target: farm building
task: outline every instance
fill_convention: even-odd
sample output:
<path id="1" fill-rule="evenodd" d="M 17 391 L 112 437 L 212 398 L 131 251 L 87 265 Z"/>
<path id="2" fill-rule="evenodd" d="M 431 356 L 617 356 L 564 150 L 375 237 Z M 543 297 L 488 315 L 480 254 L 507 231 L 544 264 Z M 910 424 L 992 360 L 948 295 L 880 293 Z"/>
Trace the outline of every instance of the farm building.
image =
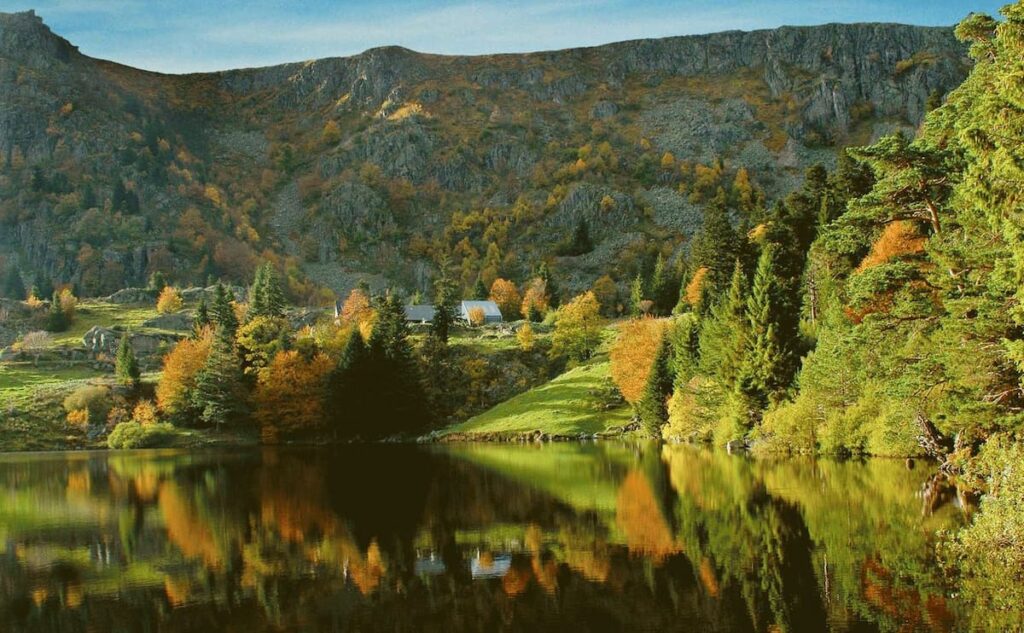
<path id="1" fill-rule="evenodd" d="M 471 322 L 471 315 L 477 310 L 482 311 L 484 323 L 501 323 L 503 319 L 500 310 L 494 301 L 462 301 L 460 307 L 459 317 L 466 322 Z"/>
<path id="2" fill-rule="evenodd" d="M 405 306 L 405 317 L 407 322 L 414 323 L 430 323 L 433 321 L 436 311 L 433 305 L 426 304 L 422 305 L 409 305 Z"/>

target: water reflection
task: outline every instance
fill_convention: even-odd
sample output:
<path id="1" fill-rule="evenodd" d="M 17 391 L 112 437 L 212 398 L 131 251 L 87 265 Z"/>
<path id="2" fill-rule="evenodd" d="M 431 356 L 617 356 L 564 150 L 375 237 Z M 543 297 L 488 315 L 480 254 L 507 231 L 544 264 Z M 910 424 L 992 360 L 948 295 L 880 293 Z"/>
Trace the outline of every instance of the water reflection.
<path id="1" fill-rule="evenodd" d="M 965 608 L 950 599 L 934 560 L 934 533 L 964 520 L 955 494 L 937 488 L 926 467 L 910 469 L 902 461 L 755 460 L 687 447 L 611 444 L 530 446 L 462 445 L 436 447 L 364 446 L 332 450 L 14 456 L 0 459 L 0 629 L 14 631 L 453 631 L 622 630 L 795 631 L 947 631 L 962 628 Z"/>

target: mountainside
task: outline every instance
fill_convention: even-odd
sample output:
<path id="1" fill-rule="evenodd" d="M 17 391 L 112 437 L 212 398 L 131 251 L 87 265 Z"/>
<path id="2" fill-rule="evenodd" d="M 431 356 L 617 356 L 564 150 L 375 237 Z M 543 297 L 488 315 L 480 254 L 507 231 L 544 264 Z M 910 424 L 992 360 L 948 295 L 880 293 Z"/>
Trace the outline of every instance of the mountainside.
<path id="1" fill-rule="evenodd" d="M 356 56 L 216 73 L 174 76 L 146 72 L 85 56 L 30 12 L 0 15 L 0 267 L 19 269 L 28 285 L 39 275 L 75 284 L 80 294 L 99 295 L 139 283 L 157 269 L 180 283 L 248 279 L 260 257 L 279 263 L 297 300 L 323 301 L 325 287 L 341 293 L 361 278 L 414 290 L 426 288 L 436 255 L 448 251 L 465 288 L 500 275 L 521 280 L 538 261 L 547 259 L 564 288 L 585 287 L 607 272 L 621 285 L 650 266 L 657 253 L 679 252 L 700 225 L 703 207 L 722 189 L 736 220 L 798 186 L 805 166 L 834 161 L 836 147 L 869 142 L 887 131 L 916 127 L 927 110 L 963 80 L 970 64 L 951 29 L 874 24 L 831 25 L 626 42 L 591 48 L 517 55 L 462 57 L 428 55 L 394 47 L 374 49 Z M 583 225 L 593 247 L 573 250 L 566 238 Z"/>

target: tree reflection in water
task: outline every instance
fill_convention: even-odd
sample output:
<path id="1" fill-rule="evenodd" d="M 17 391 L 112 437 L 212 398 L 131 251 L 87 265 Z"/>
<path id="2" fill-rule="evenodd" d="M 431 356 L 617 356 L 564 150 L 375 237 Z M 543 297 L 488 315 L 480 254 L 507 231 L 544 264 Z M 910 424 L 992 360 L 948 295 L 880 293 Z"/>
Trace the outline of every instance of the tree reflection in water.
<path id="1" fill-rule="evenodd" d="M 0 629 L 12 631 L 256 631 L 693 630 L 748 631 L 954 630 L 967 616 L 962 605 L 950 600 L 934 558 L 934 532 L 963 521 L 955 494 L 929 494 L 930 472 L 893 460 L 849 461 L 752 459 L 688 447 L 609 443 L 544 445 L 360 446 L 335 449 L 59 455 L 3 458 L 0 467 Z"/>

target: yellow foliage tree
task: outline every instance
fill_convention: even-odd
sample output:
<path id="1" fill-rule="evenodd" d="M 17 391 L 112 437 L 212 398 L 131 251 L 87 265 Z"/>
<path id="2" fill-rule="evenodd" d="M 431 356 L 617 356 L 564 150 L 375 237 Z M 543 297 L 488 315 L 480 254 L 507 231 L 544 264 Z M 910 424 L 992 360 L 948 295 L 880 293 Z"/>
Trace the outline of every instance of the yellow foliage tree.
<path id="1" fill-rule="evenodd" d="M 341 139 L 341 131 L 337 122 L 333 120 L 329 120 L 324 126 L 322 132 L 322 140 L 325 145 L 336 145 Z"/>
<path id="2" fill-rule="evenodd" d="M 496 303 L 503 316 L 507 320 L 513 320 L 519 313 L 522 303 L 522 298 L 518 289 L 514 283 L 502 278 L 496 278 L 491 286 L 490 293 L 490 299 Z"/>
<path id="3" fill-rule="evenodd" d="M 142 426 L 150 426 L 158 422 L 157 410 L 152 401 L 148 400 L 143 400 L 137 404 L 133 411 L 132 420 Z"/>
<path id="4" fill-rule="evenodd" d="M 267 367 L 260 370 L 254 395 L 256 407 L 255 416 L 261 427 L 261 436 L 266 443 L 277 442 L 282 435 L 314 430 L 323 422 L 324 414 L 323 408 L 327 377 L 333 365 L 327 356 L 319 354 L 308 360 L 296 350 L 279 352 Z"/>
<path id="5" fill-rule="evenodd" d="M 552 341 L 551 356 L 566 355 L 570 360 L 583 361 L 590 357 L 599 344 L 602 321 L 600 315 L 600 306 L 593 292 L 589 291 L 578 296 L 558 310 Z"/>
<path id="6" fill-rule="evenodd" d="M 468 316 L 469 324 L 473 326 L 482 326 L 486 321 L 486 316 L 484 310 L 480 307 L 469 309 Z"/>
<path id="7" fill-rule="evenodd" d="M 521 349 L 526 352 L 529 352 L 533 350 L 535 343 L 535 338 L 533 330 L 528 321 L 521 327 L 517 330 L 517 340 Z"/>
<path id="8" fill-rule="evenodd" d="M 212 342 L 212 333 L 208 328 L 199 338 L 180 341 L 164 359 L 162 378 L 156 389 L 157 406 L 164 414 L 173 415 L 186 411 L 189 405 L 188 399 L 190 391 L 195 385 L 196 376 L 204 365 L 210 353 Z"/>
<path id="9" fill-rule="evenodd" d="M 183 308 L 183 299 L 178 289 L 167 285 L 161 292 L 157 300 L 156 307 L 158 313 L 163 314 L 178 312 Z"/>
<path id="10" fill-rule="evenodd" d="M 619 327 L 619 333 L 610 353 L 612 379 L 625 399 L 632 404 L 637 402 L 641 397 L 667 325 L 667 320 L 645 319 L 635 319 L 622 323 Z"/>

